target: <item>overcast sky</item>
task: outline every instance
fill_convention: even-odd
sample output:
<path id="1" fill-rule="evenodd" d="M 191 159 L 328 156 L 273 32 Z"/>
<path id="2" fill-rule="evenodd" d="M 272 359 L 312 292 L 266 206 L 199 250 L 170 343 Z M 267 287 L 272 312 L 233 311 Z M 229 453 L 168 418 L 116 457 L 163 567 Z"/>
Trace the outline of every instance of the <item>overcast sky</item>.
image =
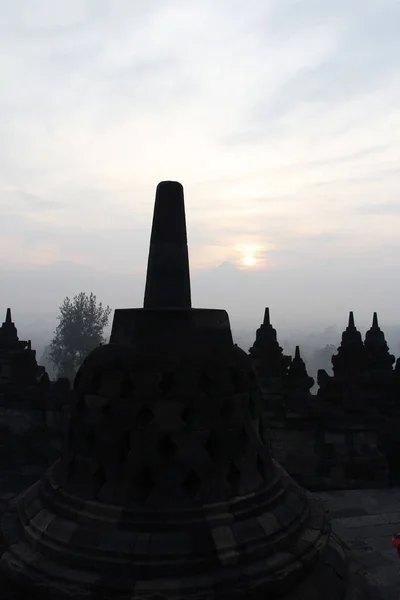
<path id="1" fill-rule="evenodd" d="M 316 313 L 329 325 L 333 318 L 345 323 L 349 309 L 366 319 L 377 309 L 383 322 L 399 324 L 400 290 L 398 275 L 400 264 L 400 3 L 396 0 L 181 0 L 0 0 L 0 309 L 11 306 L 21 313 L 56 311 L 64 296 L 91 290 L 114 308 L 141 305 L 155 188 L 160 179 L 176 179 L 184 184 L 192 273 L 208 270 L 227 260 L 243 268 L 243 260 L 257 263 L 246 268 L 246 283 L 226 298 L 226 308 L 241 313 L 254 312 L 261 320 L 265 304 L 288 321 L 311 318 Z M 205 283 L 192 303 L 220 307 L 223 300 Z"/>

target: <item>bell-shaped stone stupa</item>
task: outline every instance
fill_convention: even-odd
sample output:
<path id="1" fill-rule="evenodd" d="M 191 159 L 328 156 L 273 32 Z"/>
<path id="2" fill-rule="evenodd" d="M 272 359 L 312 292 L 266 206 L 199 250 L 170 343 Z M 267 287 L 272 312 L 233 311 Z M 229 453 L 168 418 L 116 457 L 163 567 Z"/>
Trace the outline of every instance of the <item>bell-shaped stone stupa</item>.
<path id="1" fill-rule="evenodd" d="M 18 498 L 12 527 L 10 513 L 7 520 L 11 541 L 0 562 L 2 573 L 33 598 L 66 598 L 210 600 L 270 599 L 274 598 L 352 600 L 363 598 L 363 580 L 357 578 L 342 543 L 333 535 L 321 507 L 273 461 L 259 430 L 259 389 L 249 356 L 233 344 L 228 316 L 224 310 L 191 309 L 183 191 L 180 183 L 164 182 L 158 185 L 153 222 L 144 308 L 116 310 L 110 343 L 89 353 L 75 379 L 76 404 L 65 452 L 40 480 Z"/>
<path id="2" fill-rule="evenodd" d="M 373 320 L 371 328 L 366 332 L 364 346 L 365 346 L 366 362 L 366 367 L 369 371 L 376 372 L 388 372 L 391 376 L 393 369 L 393 365 L 395 362 L 395 356 L 391 354 L 383 332 L 380 328 L 378 322 L 378 317 L 376 311 L 373 314 Z"/>
<path id="3" fill-rule="evenodd" d="M 358 378 L 364 374 L 366 366 L 365 349 L 361 334 L 356 328 L 354 320 L 354 313 L 350 310 L 348 325 L 342 334 L 342 340 L 337 352 L 332 358 L 332 362 L 334 375 L 337 379 L 346 382 L 349 380 L 353 382 Z"/>
<path id="4" fill-rule="evenodd" d="M 300 354 L 300 347 L 296 345 L 294 358 L 291 362 L 286 376 L 284 380 L 284 385 L 286 394 L 289 398 L 306 400 L 311 397 L 310 390 L 314 384 L 314 379 L 308 375 L 305 363 Z"/>
<path id="5" fill-rule="evenodd" d="M 272 382 L 281 384 L 283 379 L 287 374 L 289 366 L 292 358 L 283 354 L 283 350 L 280 346 L 277 339 L 277 331 L 271 324 L 269 307 L 265 308 L 263 324 L 256 330 L 256 339 L 252 347 L 250 348 L 249 353 L 253 360 L 253 363 L 260 378 L 267 387 L 270 387 Z"/>

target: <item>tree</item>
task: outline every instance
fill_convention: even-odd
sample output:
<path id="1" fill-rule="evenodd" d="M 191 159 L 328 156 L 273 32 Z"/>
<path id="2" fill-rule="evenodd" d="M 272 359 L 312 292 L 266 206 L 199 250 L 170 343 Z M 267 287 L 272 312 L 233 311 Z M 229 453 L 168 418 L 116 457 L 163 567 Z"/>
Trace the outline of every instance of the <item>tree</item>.
<path id="1" fill-rule="evenodd" d="M 327 344 L 324 348 L 318 349 L 314 353 L 314 354 L 311 360 L 312 362 L 313 368 L 317 371 L 321 369 L 325 370 L 329 373 L 332 373 L 332 357 L 337 351 L 337 347 L 332 344 Z"/>
<path id="2" fill-rule="evenodd" d="M 56 369 L 58 377 L 67 377 L 72 381 L 79 366 L 90 351 L 106 341 L 103 335 L 104 330 L 107 325 L 111 311 L 109 306 L 103 308 L 102 303 L 97 304 L 96 296 L 91 292 L 90 297 L 82 291 L 71 300 L 67 296 L 60 307 L 59 324 L 54 333 L 54 337 L 50 345 L 49 357 Z"/>

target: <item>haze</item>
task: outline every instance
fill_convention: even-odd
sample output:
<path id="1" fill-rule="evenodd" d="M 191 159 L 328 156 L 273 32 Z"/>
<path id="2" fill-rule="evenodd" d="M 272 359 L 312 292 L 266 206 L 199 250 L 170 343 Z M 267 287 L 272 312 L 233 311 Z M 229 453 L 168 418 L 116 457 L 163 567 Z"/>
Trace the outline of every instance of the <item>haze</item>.
<path id="1" fill-rule="evenodd" d="M 0 0 L 0 193 L 1 311 L 10 306 L 22 339 L 30 337 L 38 352 L 50 339 L 62 299 L 84 290 L 114 308 L 141 306 L 156 183 L 170 178 L 182 182 L 185 192 L 194 306 L 227 308 L 239 340 L 249 346 L 267 305 L 280 337 L 296 344 L 307 334 L 337 325 L 336 338 L 345 326 L 349 310 L 353 310 L 360 330 L 366 331 L 376 310 L 394 352 L 400 352 L 399 316 L 400 206 L 398 195 L 400 180 L 400 4 L 395 0 L 361 0 L 325 2 L 318 0 L 197 0 L 136 2 L 132 0 Z M 315 346 L 332 342 L 327 332 Z"/>

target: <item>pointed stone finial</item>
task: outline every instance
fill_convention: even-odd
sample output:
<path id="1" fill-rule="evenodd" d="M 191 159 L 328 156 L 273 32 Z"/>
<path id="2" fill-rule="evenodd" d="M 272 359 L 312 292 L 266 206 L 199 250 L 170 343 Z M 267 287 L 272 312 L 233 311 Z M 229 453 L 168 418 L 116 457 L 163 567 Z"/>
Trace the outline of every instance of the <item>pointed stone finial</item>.
<path id="1" fill-rule="evenodd" d="M 299 346 L 295 346 L 295 355 L 290 365 L 286 376 L 283 383 L 286 390 L 292 390 L 288 393 L 288 397 L 299 397 L 298 391 L 301 397 L 308 397 L 310 388 L 314 385 L 314 379 L 308 375 L 304 360 L 301 358 Z M 293 391 L 297 389 L 297 393 Z"/>
<path id="2" fill-rule="evenodd" d="M 350 311 L 347 329 L 343 330 L 341 343 L 337 350 L 337 354 L 332 355 L 332 364 L 335 377 L 339 377 L 343 380 L 354 382 L 356 376 L 365 371 L 365 349 L 361 334 L 357 329 L 355 325 L 353 311 Z"/>
<path id="3" fill-rule="evenodd" d="M 375 372 L 382 372 L 384 371 L 388 373 L 392 372 L 393 364 L 395 361 L 395 357 L 391 354 L 383 332 L 380 328 L 378 322 L 377 312 L 373 312 L 373 320 L 371 328 L 366 332 L 364 344 L 366 353 L 366 367 L 370 373 Z"/>
<path id="4" fill-rule="evenodd" d="M 5 320 L 0 328 L 0 345 L 12 346 L 18 343 L 18 335 L 17 330 L 14 323 L 13 324 L 11 313 L 11 309 L 7 308 L 6 312 L 6 316 Z"/>
<path id="5" fill-rule="evenodd" d="M 165 181 L 158 184 L 156 194 L 149 253 L 144 302 L 144 308 L 150 309 L 163 308 L 191 308 L 191 298 L 189 264 L 183 188 L 179 182 Z"/>
<path id="6" fill-rule="evenodd" d="M 249 350 L 253 360 L 253 364 L 266 385 L 267 380 L 274 381 L 286 375 L 291 360 L 290 356 L 283 355 L 283 348 L 280 347 L 277 338 L 277 331 L 272 325 L 270 319 L 270 311 L 268 306 L 265 309 L 263 322 L 256 332 L 256 339 L 253 345 Z"/>

